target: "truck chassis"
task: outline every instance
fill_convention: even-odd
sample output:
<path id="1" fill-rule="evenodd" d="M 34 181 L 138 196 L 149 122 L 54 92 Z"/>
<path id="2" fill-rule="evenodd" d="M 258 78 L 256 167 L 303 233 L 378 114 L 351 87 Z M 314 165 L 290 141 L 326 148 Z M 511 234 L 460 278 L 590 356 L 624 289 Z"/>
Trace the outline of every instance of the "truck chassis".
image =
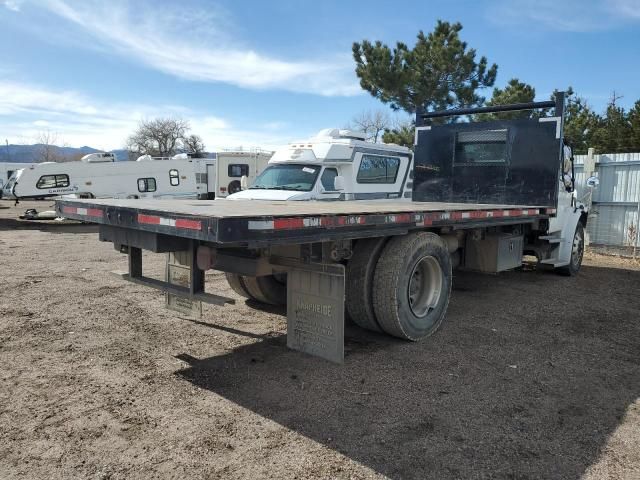
<path id="1" fill-rule="evenodd" d="M 582 262 L 588 209 L 576 199 L 571 155 L 562 138 L 564 99 L 560 93 L 555 101 L 417 114 L 415 155 L 410 176 L 413 201 L 242 201 L 189 202 L 134 200 L 61 200 L 55 205 L 60 216 L 100 224 L 100 240 L 112 242 L 118 250 L 129 253 L 129 268 L 125 279 L 165 291 L 167 306 L 191 315 L 201 313 L 201 302 L 224 304 L 234 300 L 205 292 L 204 271 L 210 269 L 224 271 L 234 292 L 262 303 L 287 305 L 287 346 L 339 363 L 344 362 L 344 312 L 359 326 L 409 340 L 418 340 L 434 333 L 445 317 L 450 296 L 453 270 L 459 267 L 493 274 L 521 266 L 524 254 L 535 255 L 540 263 L 567 275 L 576 275 Z M 430 121 L 443 116 L 554 108 L 555 116 L 432 125 Z M 143 276 L 142 249 L 168 254 L 165 281 Z"/>
<path id="2" fill-rule="evenodd" d="M 375 264 L 392 255 L 403 255 L 402 247 L 389 248 L 390 242 L 428 235 L 453 259 L 445 265 L 445 285 L 440 285 L 440 295 L 448 301 L 452 267 L 465 261 L 457 257 L 464 236 L 489 232 L 507 237 L 513 233 L 519 238 L 532 231 L 543 231 L 555 209 L 531 206 L 484 205 L 411 202 L 280 202 L 260 203 L 260 216 L 254 216 L 256 201 L 202 201 L 195 203 L 155 200 L 60 200 L 56 207 L 60 215 L 72 219 L 100 224 L 100 240 L 112 242 L 118 250 L 128 253 L 129 268 L 123 279 L 165 291 L 167 298 L 181 297 L 189 301 L 223 305 L 234 300 L 205 292 L 204 271 L 211 267 L 245 279 L 269 278 L 275 274 L 287 273 L 286 295 L 289 347 L 337 362 L 344 360 L 343 340 L 345 303 L 348 311 L 355 310 L 364 300 L 356 297 L 358 291 L 367 291 L 372 287 Z M 172 281 L 168 266 L 165 281 L 143 276 L 142 249 L 157 253 L 184 252 L 182 263 L 189 277 L 180 283 Z M 411 331 L 397 322 L 373 319 L 373 305 L 367 305 L 369 312 L 355 313 L 356 322 L 369 329 L 388 332 L 398 337 L 415 340 L 435 330 L 444 316 L 444 310 L 426 331 Z M 364 272 L 354 272 L 358 257 L 364 257 Z M 521 259 L 523 246 L 521 242 L 515 255 Z M 259 297 L 268 303 L 283 303 Z"/>

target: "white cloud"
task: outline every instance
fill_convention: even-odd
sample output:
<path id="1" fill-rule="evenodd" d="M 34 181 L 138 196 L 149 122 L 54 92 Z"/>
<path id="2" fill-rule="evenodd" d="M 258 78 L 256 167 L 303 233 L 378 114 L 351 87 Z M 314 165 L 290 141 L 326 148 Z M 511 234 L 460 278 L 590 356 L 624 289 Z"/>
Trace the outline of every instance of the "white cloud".
<path id="1" fill-rule="evenodd" d="M 231 34 L 234 30 L 232 18 L 212 6 L 206 12 L 184 7 L 173 11 L 169 7 L 139 2 L 128 4 L 115 1 L 106 2 L 86 0 L 82 2 L 68 3 L 64 0 L 41 0 L 40 4 L 56 15 L 74 24 L 91 37 L 94 42 L 109 48 L 113 52 L 160 71 L 180 78 L 197 81 L 226 83 L 249 89 L 275 89 L 332 96 L 347 96 L 360 94 L 361 90 L 356 79 L 351 58 L 348 53 L 342 56 L 328 55 L 323 59 L 288 60 L 280 59 L 256 51 Z"/>
<path id="2" fill-rule="evenodd" d="M 520 28 L 526 24 L 528 31 L 537 31 L 541 28 L 561 31 L 578 32 L 584 32 L 606 30 L 626 25 L 640 19 L 640 0 L 495 0 L 487 10 L 487 16 L 491 21 L 500 25 Z"/>
<path id="3" fill-rule="evenodd" d="M 629 18 L 640 19 L 640 0 L 610 0 L 609 4 L 609 8 L 614 14 L 625 17 Z"/>
<path id="4" fill-rule="evenodd" d="M 21 8 L 21 4 L 22 2 L 18 0 L 5 0 L 1 3 L 3 3 L 4 7 L 10 10 L 15 12 L 19 12 Z"/>
<path id="5" fill-rule="evenodd" d="M 123 147 L 126 139 L 136 128 L 141 119 L 172 115 L 189 120 L 192 132 L 201 135 L 208 150 L 213 151 L 241 146 L 250 147 L 274 148 L 288 142 L 290 133 L 267 128 L 252 131 L 236 128 L 225 119 L 182 107 L 169 105 L 119 104 L 99 102 L 73 91 L 55 91 L 44 87 L 0 80 L 0 130 L 11 143 L 32 143 L 39 133 L 45 129 L 56 133 L 59 139 L 70 146 L 78 147 L 85 145 L 107 150 Z"/>

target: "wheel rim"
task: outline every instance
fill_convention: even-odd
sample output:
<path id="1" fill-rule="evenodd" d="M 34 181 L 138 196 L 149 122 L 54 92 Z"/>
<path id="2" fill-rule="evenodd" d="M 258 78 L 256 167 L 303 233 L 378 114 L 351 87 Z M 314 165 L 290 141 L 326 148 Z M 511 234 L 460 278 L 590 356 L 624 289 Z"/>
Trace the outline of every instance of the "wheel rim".
<path id="1" fill-rule="evenodd" d="M 574 235 L 572 250 L 572 262 L 575 267 L 579 266 L 581 263 L 584 251 L 584 240 L 582 232 L 579 228 Z"/>
<path id="2" fill-rule="evenodd" d="M 424 317 L 437 305 L 441 295 L 443 282 L 443 276 L 441 267 L 437 259 L 431 256 L 424 256 L 415 265 L 411 274 L 407 290 L 409 306 L 413 314 L 417 317 Z"/>

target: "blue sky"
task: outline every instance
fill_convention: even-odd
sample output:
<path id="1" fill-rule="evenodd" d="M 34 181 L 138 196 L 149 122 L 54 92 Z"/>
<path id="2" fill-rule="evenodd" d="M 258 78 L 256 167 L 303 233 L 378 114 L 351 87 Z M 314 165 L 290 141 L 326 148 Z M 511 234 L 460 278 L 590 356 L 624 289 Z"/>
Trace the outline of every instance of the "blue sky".
<path id="1" fill-rule="evenodd" d="M 463 23 L 462 39 L 499 67 L 497 86 L 501 86 L 514 76 L 535 86 L 539 99 L 546 99 L 552 90 L 570 85 L 599 111 L 604 108 L 613 90 L 624 97 L 618 102 L 627 108 L 640 98 L 640 0 L 421 0 L 404 2 L 324 0 L 219 1 L 185 0 L 178 2 L 153 1 L 35 0 L 0 0 L 0 139 L 15 143 L 32 143 L 40 131 L 49 130 L 67 145 L 109 149 L 121 147 L 140 119 L 171 115 L 189 119 L 193 131 L 202 136 L 209 150 L 240 146 L 274 146 L 308 136 L 325 127 L 342 127 L 363 110 L 390 109 L 361 90 L 352 68 L 351 43 L 365 38 L 390 43 L 402 41 L 412 45 L 419 29 L 430 31 L 438 18 Z"/>

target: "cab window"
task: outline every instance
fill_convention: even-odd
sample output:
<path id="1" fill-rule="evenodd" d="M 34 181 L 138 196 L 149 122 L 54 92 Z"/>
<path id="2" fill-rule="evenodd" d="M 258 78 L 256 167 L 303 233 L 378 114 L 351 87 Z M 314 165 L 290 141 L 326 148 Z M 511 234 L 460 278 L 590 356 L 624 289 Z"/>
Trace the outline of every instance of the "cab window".
<path id="1" fill-rule="evenodd" d="M 505 164 L 507 161 L 507 152 L 508 130 L 502 130 L 476 131 L 468 132 L 457 132 L 454 157 L 454 164 L 462 166 L 472 166 L 482 164 L 488 165 Z"/>
<path id="2" fill-rule="evenodd" d="M 323 187 L 325 191 L 335 191 L 335 186 L 334 181 L 339 172 L 334 168 L 326 168 L 323 172 L 320 180 Z"/>

